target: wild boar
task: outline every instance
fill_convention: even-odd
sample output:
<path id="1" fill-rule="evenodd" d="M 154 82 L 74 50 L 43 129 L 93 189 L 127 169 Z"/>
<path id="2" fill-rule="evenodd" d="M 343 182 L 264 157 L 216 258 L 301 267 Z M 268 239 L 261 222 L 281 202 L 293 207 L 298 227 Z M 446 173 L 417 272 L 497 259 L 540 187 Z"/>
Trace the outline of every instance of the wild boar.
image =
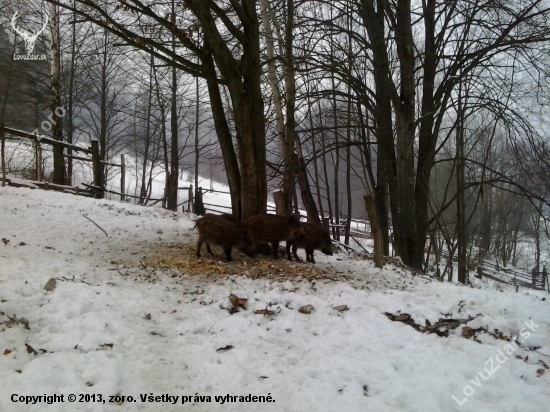
<path id="1" fill-rule="evenodd" d="M 210 243 L 222 246 L 227 261 L 232 261 L 231 252 L 234 245 L 239 247 L 247 256 L 254 257 L 255 253 L 255 239 L 251 231 L 237 220 L 233 220 L 223 216 L 208 214 L 196 221 L 196 226 L 199 232 L 199 237 L 197 245 L 196 257 L 200 259 L 200 253 L 203 242 L 206 243 L 206 247 L 209 254 L 214 256 L 210 247 Z"/>
<path id="2" fill-rule="evenodd" d="M 327 255 L 332 255 L 332 244 L 329 232 L 320 227 L 307 223 L 302 223 L 303 229 L 305 236 L 300 236 L 300 234 L 292 235 L 286 246 L 287 258 L 292 261 L 290 251 L 291 245 L 293 254 L 296 260 L 300 262 L 300 259 L 296 252 L 299 247 L 306 249 L 306 261 L 313 263 L 315 263 L 314 256 L 314 249 L 320 250 Z"/>
<path id="3" fill-rule="evenodd" d="M 292 237 L 299 238 L 305 236 L 300 219 L 299 215 L 294 215 L 289 217 L 278 215 L 266 214 L 268 215 L 255 215 L 243 220 L 243 225 L 247 226 L 251 231 L 258 243 L 265 242 L 271 243 L 273 258 L 277 260 L 279 241 L 288 240 Z"/>
<path id="4" fill-rule="evenodd" d="M 239 220 L 231 214 L 227 213 L 222 213 L 222 214 L 218 216 L 220 216 L 227 220 L 228 220 L 234 223 L 240 223 L 240 220 Z"/>

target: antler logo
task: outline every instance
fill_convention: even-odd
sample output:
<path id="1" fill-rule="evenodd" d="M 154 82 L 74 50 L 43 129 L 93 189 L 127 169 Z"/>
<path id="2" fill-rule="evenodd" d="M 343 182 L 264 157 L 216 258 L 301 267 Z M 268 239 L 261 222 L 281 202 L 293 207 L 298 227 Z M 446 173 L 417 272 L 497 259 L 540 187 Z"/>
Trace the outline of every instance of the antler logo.
<path id="1" fill-rule="evenodd" d="M 19 34 L 25 42 L 26 50 L 28 55 L 32 54 L 35 46 L 35 43 L 38 37 L 44 30 L 49 20 L 49 16 L 45 14 L 45 20 L 43 25 L 41 29 L 37 32 L 31 35 L 27 30 L 23 29 L 19 29 L 16 25 L 16 21 L 18 16 L 18 12 L 15 12 L 11 22 L 15 32 Z"/>

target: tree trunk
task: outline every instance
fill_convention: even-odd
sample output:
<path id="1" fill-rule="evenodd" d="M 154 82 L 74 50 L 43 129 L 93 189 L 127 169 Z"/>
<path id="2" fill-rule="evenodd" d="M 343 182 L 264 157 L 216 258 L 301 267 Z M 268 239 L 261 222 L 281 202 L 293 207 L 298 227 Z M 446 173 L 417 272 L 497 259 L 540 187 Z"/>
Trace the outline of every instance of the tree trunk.
<path id="1" fill-rule="evenodd" d="M 323 166 L 323 170 L 324 178 L 326 186 L 327 198 L 327 204 L 329 216 L 329 221 L 332 225 L 334 221 L 333 218 L 330 186 L 328 178 L 328 173 L 327 168 L 325 135 L 322 127 L 320 132 L 322 133 L 321 140 L 321 147 Z M 321 113 L 321 106 L 319 101 L 319 113 Z M 335 238 L 334 227 L 333 229 L 333 238 Z"/>
<path id="2" fill-rule="evenodd" d="M 374 199 L 372 195 L 365 195 L 364 198 L 366 204 L 366 208 L 367 214 L 369 218 L 374 244 L 374 257 L 375 267 L 382 268 L 384 264 L 383 259 L 383 244 L 382 235 L 376 213 L 376 209 Z"/>
<path id="3" fill-rule="evenodd" d="M 144 150 L 142 166 L 141 187 L 140 193 L 139 204 L 141 205 L 145 204 L 145 200 L 147 196 L 147 185 L 146 181 L 147 173 L 147 163 L 149 156 L 149 151 L 151 140 L 150 132 L 151 118 L 151 114 L 153 91 L 153 81 L 154 61 L 154 57 L 155 56 L 151 55 L 150 66 L 150 70 L 149 77 L 150 81 L 148 93 L 148 98 L 146 124 L 145 146 Z"/>
<path id="4" fill-rule="evenodd" d="M 425 47 L 423 66 L 422 107 L 420 121 L 419 142 L 415 194 L 414 193 L 416 212 L 416 257 L 412 260 L 416 262 L 424 257 L 424 247 L 428 232 L 428 212 L 430 176 L 433 169 L 438 133 L 434 131 L 434 120 L 437 113 L 434 94 L 437 65 L 437 48 L 435 40 L 436 25 L 435 20 L 435 12 L 436 0 L 428 0 L 423 3 L 424 17 L 424 49 Z M 459 251 L 459 257 L 463 254 L 465 259 L 465 249 Z M 459 278 L 463 275 L 459 268 Z"/>
<path id="5" fill-rule="evenodd" d="M 10 56 L 10 62 L 7 75 L 6 88 L 2 97 L 2 102 L 0 108 L 0 157 L 2 177 L 2 187 L 6 186 L 6 175 L 5 152 L 5 115 L 7 107 L 11 85 L 12 79 L 12 75 L 14 59 L 13 57 L 17 49 L 16 46 L 16 42 L 14 41 L 11 55 Z M 35 143 L 39 146 L 39 141 Z"/>
<path id="6" fill-rule="evenodd" d="M 296 93 L 294 73 L 293 48 L 293 39 L 292 35 L 294 18 L 294 0 L 286 0 L 287 6 L 287 16 L 285 28 L 285 54 L 284 52 L 285 63 L 284 70 L 285 74 L 286 96 L 286 124 L 285 133 L 286 141 L 284 157 L 285 163 L 283 182 L 283 190 L 285 205 L 285 212 L 291 211 L 292 196 L 295 192 L 296 159 L 294 151 L 295 145 L 295 105 Z"/>
<path id="7" fill-rule="evenodd" d="M 178 192 L 177 188 L 178 184 L 179 166 L 179 152 L 178 135 L 177 102 L 178 85 L 176 68 L 172 66 L 172 82 L 171 86 L 172 90 L 171 103 L 171 144 L 170 169 L 169 180 L 166 185 L 167 197 L 167 208 L 173 211 L 177 211 L 177 204 Z M 176 25 L 175 5 L 173 0 L 171 3 L 172 11 L 171 16 L 172 24 Z M 172 35 L 172 50 L 175 54 L 176 44 L 176 39 L 173 33 Z"/>
<path id="8" fill-rule="evenodd" d="M 268 62 L 268 78 L 273 97 L 273 104 L 275 112 L 278 139 L 280 152 L 283 159 L 283 192 L 277 195 L 281 203 L 277 204 L 277 214 L 288 216 L 292 215 L 292 201 L 295 190 L 294 184 L 295 180 L 294 147 L 294 114 L 295 96 L 294 77 L 288 72 L 292 70 L 292 42 L 288 43 L 288 37 L 286 38 L 287 42 L 287 47 L 279 54 L 286 57 L 284 70 L 285 74 L 285 82 L 287 89 L 286 109 L 287 119 L 287 124 L 285 128 L 284 116 L 282 108 L 282 98 L 279 85 L 275 56 L 274 40 L 274 36 L 270 20 L 272 16 L 269 0 L 260 0 L 260 7 L 262 18 Z M 293 20 L 293 15 L 288 9 L 286 30 L 288 36 L 289 26 L 291 31 Z"/>
<path id="9" fill-rule="evenodd" d="M 397 185 L 399 192 L 397 196 L 398 206 L 398 215 L 396 219 L 399 223 L 401 235 L 396 239 L 400 244 L 399 251 L 404 264 L 421 270 L 423 258 L 423 243 L 420 251 L 417 237 L 416 218 L 416 208 L 414 196 L 414 152 L 415 130 L 415 66 L 414 45 L 412 33 L 411 10 L 411 0 L 397 0 L 395 38 L 400 70 L 400 85 L 399 98 L 394 100 L 397 144 Z"/>
<path id="10" fill-rule="evenodd" d="M 103 30 L 103 48 L 101 54 L 101 69 L 100 92 L 100 120 L 99 118 L 100 126 L 99 132 L 100 152 L 100 156 L 102 163 L 107 160 L 108 121 L 108 80 L 109 51 L 108 50 L 109 34 L 107 30 Z M 103 165 L 101 169 L 101 187 L 106 188 L 107 166 Z"/>
<path id="11" fill-rule="evenodd" d="M 397 177 L 397 163 L 394 143 L 391 98 L 391 91 L 393 87 L 389 77 L 390 69 L 385 40 L 385 29 L 384 0 L 378 0 L 376 10 L 372 1 L 362 1 L 360 11 L 362 19 L 371 40 L 371 46 L 373 54 L 373 71 L 376 95 L 374 111 L 374 121 L 376 137 L 378 143 L 377 154 L 377 180 L 375 190 L 375 196 L 378 215 L 384 241 L 384 252 L 389 256 L 389 224 L 387 208 L 387 190 L 389 190 L 394 239 L 393 248 L 399 256 L 402 245 L 401 234 L 401 221 L 399 217 Z"/>
<path id="12" fill-rule="evenodd" d="M 195 85 L 196 89 L 195 122 L 194 151 L 195 159 L 194 170 L 194 174 L 195 190 L 198 190 L 199 178 L 199 162 L 200 158 L 199 139 L 199 100 L 200 96 L 199 91 L 199 79 L 197 75 Z M 236 210 L 235 207 L 232 207 L 232 212 L 235 217 L 239 218 L 240 214 L 240 210 Z M 193 193 L 191 189 L 190 193 L 190 197 L 192 197 Z M 195 193 L 195 197 L 199 194 Z M 231 194 L 231 187 L 230 192 Z"/>
<path id="13" fill-rule="evenodd" d="M 56 108 L 61 107 L 61 73 L 60 56 L 59 31 L 58 10 L 56 5 L 50 4 L 50 11 L 51 45 L 51 85 L 52 95 L 51 112 L 55 113 Z M 63 185 L 66 183 L 66 171 L 63 146 L 57 145 L 53 145 L 53 168 L 52 183 Z M 58 141 L 63 141 L 63 126 L 60 119 L 54 119 L 52 122 L 52 138 Z"/>
<path id="14" fill-rule="evenodd" d="M 317 161 L 318 161 L 317 156 L 316 146 L 315 139 L 315 133 L 313 133 L 311 138 L 312 146 L 312 154 L 314 165 L 314 177 L 316 192 L 317 199 L 319 210 L 321 217 L 321 219 L 324 218 L 324 213 L 322 201 L 321 194 L 319 179 L 319 173 Z M 312 105 L 309 100 L 309 94 L 308 97 L 308 101 L 307 106 L 309 122 L 310 127 L 313 131 L 313 123 L 311 107 Z"/>
<path id="15" fill-rule="evenodd" d="M 216 76 L 214 62 L 211 55 L 202 58 L 205 72 L 209 76 L 206 78 L 215 128 L 226 171 L 230 193 L 233 215 L 239 220 L 243 218 L 242 212 L 241 189 L 241 177 L 239 164 L 235 150 L 230 130 L 224 110 L 222 98 Z M 198 191 L 198 179 L 195 185 Z M 208 47 L 206 41 L 204 46 Z"/>
<path id="16" fill-rule="evenodd" d="M 277 215 L 290 216 L 290 214 L 286 214 L 286 206 L 283 192 L 279 190 L 273 192 L 273 196 L 275 204 L 276 212 Z"/>
<path id="17" fill-rule="evenodd" d="M 299 157 L 297 161 L 298 165 L 298 183 L 300 188 L 300 192 L 303 204 L 307 214 L 308 222 L 319 227 L 323 226 L 319 217 L 319 213 L 314 199 L 308 179 L 306 166 L 303 158 L 301 155 L 301 143 L 297 139 L 297 145 L 299 153 Z"/>
<path id="18" fill-rule="evenodd" d="M 351 87 L 348 86 L 348 100 L 346 122 L 347 127 L 346 134 L 346 190 L 347 198 L 346 205 L 347 203 L 346 221 L 344 243 L 349 246 L 352 211 L 351 173 L 351 117 L 352 104 Z M 348 37 L 348 58 L 349 60 L 348 73 L 351 79 L 353 67 L 352 43 L 351 32 L 352 28 L 351 19 L 351 11 L 348 9 L 348 28 L 349 32 Z"/>
<path id="19" fill-rule="evenodd" d="M 462 89 L 459 84 L 458 100 L 457 127 L 456 133 L 457 141 L 456 140 L 457 148 L 456 162 L 457 194 L 456 202 L 457 216 L 457 237 L 458 271 L 458 282 L 465 284 L 467 280 L 466 249 L 467 243 L 465 223 L 465 209 L 464 176 L 464 145 L 463 122 L 464 116 L 462 106 Z"/>
<path id="20" fill-rule="evenodd" d="M 73 11 L 72 15 L 73 21 L 71 29 L 71 51 L 68 86 L 67 94 L 68 98 L 67 113 L 67 142 L 71 144 L 73 143 L 74 126 L 74 95 L 75 73 L 76 49 L 77 38 L 76 35 L 76 25 L 73 20 L 76 20 L 76 15 Z M 72 185 L 73 181 L 73 159 L 69 157 L 67 159 L 67 185 Z M 68 148 L 67 151 L 68 156 L 72 155 L 72 149 Z"/>

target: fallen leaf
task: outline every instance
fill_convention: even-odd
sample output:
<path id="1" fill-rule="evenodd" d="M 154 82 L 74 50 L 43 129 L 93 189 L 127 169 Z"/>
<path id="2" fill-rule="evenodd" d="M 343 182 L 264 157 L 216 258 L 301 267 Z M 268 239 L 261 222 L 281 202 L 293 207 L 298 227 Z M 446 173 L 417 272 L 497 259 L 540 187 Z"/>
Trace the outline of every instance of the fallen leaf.
<path id="1" fill-rule="evenodd" d="M 234 308 L 238 310 L 239 307 L 244 309 L 245 310 L 247 309 L 247 305 L 248 299 L 242 298 L 240 298 L 233 294 L 230 294 L 229 299 L 232 304 L 233 304 Z"/>
<path id="2" fill-rule="evenodd" d="M 472 327 L 464 326 L 462 329 L 462 337 L 469 339 L 470 338 L 473 336 L 474 336 L 474 329 L 470 328 Z"/>
<path id="3" fill-rule="evenodd" d="M 537 370 L 537 376 L 539 377 L 543 375 L 544 375 L 545 371 L 545 369 L 541 369 L 543 368 Z"/>
<path id="4" fill-rule="evenodd" d="M 217 352 L 224 353 L 222 352 L 226 352 L 234 348 L 232 345 L 228 345 L 225 347 L 217 349 Z"/>
<path id="5" fill-rule="evenodd" d="M 54 278 L 50 278 L 46 284 L 44 288 L 47 292 L 52 291 L 56 288 L 56 281 Z"/>
<path id="6" fill-rule="evenodd" d="M 269 310 L 266 308 L 267 309 L 259 310 L 254 311 L 254 314 L 269 315 L 276 315 L 276 312 Z"/>
<path id="7" fill-rule="evenodd" d="M 340 312 L 347 311 L 349 309 L 347 305 L 341 305 L 333 307 L 333 309 Z"/>
<path id="8" fill-rule="evenodd" d="M 35 356 L 37 353 L 31 346 L 26 343 L 25 344 L 26 348 L 28 353 L 33 353 Z"/>
<path id="9" fill-rule="evenodd" d="M 5 355 L 7 355 L 11 353 L 12 351 L 8 349 L 5 349 L 4 354 Z"/>
<path id="10" fill-rule="evenodd" d="M 312 305 L 305 305 L 307 306 L 303 306 L 297 310 L 301 313 L 306 314 L 311 314 L 313 312 L 314 308 Z"/>
<path id="11" fill-rule="evenodd" d="M 149 313 L 145 315 L 144 318 L 144 319 L 149 320 L 151 320 L 151 314 Z"/>

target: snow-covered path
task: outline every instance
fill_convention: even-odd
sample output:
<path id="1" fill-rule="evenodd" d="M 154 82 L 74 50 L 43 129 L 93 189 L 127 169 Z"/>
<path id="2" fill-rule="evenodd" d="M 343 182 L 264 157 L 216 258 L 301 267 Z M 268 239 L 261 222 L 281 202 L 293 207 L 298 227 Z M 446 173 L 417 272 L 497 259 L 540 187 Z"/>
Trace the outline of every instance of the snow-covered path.
<path id="1" fill-rule="evenodd" d="M 187 215 L 160 210 L 43 191 L 0 187 L 0 240 L 0 293 L 0 411 L 258 411 L 546 411 L 550 398 L 550 373 L 543 365 L 550 365 L 550 314 L 547 293 L 497 291 L 484 284 L 472 288 L 431 281 L 390 265 L 380 272 L 370 261 L 354 260 L 341 254 L 329 257 L 316 253 L 317 267 L 351 276 L 349 281 L 251 279 L 245 276 L 202 277 L 144 264 L 154 245 L 178 243 L 189 249 L 197 238 Z M 401 322 L 391 322 L 383 313 L 410 313 L 418 324 L 447 317 L 458 318 L 476 317 L 467 326 L 500 330 L 505 336 L 518 335 L 524 327 L 521 346 L 505 359 L 496 355 L 510 343 L 480 332 L 479 342 L 461 337 L 461 327 L 451 332 L 448 338 L 421 333 Z M 25 405 L 22 396 L 64 394 L 64 403 Z M 248 299 L 248 309 L 229 314 L 229 294 Z M 275 402 L 241 402 L 226 396 L 264 396 Z M 132 396 L 131 402 L 108 403 L 111 395 Z M 52 276 L 58 282 L 55 290 L 47 292 L 43 288 Z M 159 395 L 158 402 L 143 402 L 140 395 Z M 312 314 L 303 314 L 297 310 L 306 304 L 315 307 Z M 178 396 L 176 404 L 166 403 L 167 395 Z M 87 216 L 107 231 L 107 236 L 83 215 Z M 339 312 L 333 307 L 346 304 L 350 310 Z M 69 393 L 77 396 L 77 402 L 68 402 Z M 266 308 L 274 314 L 254 314 Z M 484 381 L 492 366 L 494 374 Z"/>

